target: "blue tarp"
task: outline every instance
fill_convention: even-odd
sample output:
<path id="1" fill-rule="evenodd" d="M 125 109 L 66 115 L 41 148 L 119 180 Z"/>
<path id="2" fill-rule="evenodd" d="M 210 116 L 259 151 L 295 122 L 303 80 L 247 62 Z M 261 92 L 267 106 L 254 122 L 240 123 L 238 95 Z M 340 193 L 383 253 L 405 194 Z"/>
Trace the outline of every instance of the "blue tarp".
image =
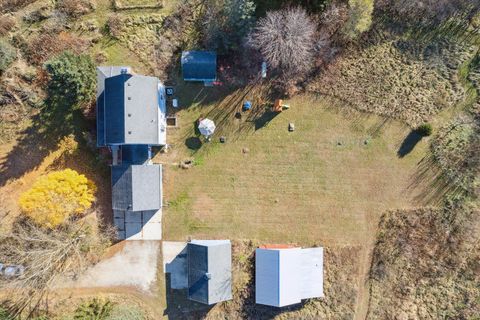
<path id="1" fill-rule="evenodd" d="M 181 59 L 183 77 L 185 81 L 205 81 L 212 82 L 216 80 L 216 64 L 217 56 L 215 52 L 205 51 L 183 51 Z"/>

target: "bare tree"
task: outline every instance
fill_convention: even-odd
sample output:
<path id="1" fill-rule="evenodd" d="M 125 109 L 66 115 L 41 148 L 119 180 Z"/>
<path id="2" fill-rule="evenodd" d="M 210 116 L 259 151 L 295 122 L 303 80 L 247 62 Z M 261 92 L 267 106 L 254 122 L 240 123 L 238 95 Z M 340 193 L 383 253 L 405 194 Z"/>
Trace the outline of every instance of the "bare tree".
<path id="1" fill-rule="evenodd" d="M 310 70 L 314 62 L 316 25 L 304 9 L 297 7 L 270 12 L 263 18 L 259 20 L 248 41 L 250 45 L 259 50 L 271 67 L 277 69 L 282 75 L 295 76 L 303 75 Z"/>
<path id="2" fill-rule="evenodd" d="M 0 262 L 7 264 L 20 265 L 24 267 L 24 273 L 13 277 L 0 277 L 0 286 L 3 292 L 8 292 L 7 300 L 2 302 L 15 318 L 30 317 L 47 297 L 48 293 L 55 281 L 60 275 L 74 277 L 87 266 L 96 260 L 98 256 L 109 243 L 110 228 L 105 233 L 93 232 L 92 225 L 79 222 L 69 222 L 60 229 L 50 230 L 41 228 L 25 220 L 16 222 L 11 232 L 0 236 Z"/>

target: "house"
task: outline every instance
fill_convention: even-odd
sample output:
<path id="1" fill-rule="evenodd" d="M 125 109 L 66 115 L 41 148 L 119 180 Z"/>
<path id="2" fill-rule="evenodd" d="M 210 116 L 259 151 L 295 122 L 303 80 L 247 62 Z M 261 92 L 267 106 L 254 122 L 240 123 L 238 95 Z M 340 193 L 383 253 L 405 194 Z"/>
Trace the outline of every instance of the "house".
<path id="1" fill-rule="evenodd" d="M 193 240 L 187 244 L 188 288 L 188 299 L 205 304 L 210 305 L 223 301 L 232 300 L 232 283 L 231 260 L 231 244 L 229 240 Z"/>
<path id="2" fill-rule="evenodd" d="M 97 146 L 143 145 L 158 146 L 166 144 L 166 99 L 165 88 L 158 78 L 154 77 L 132 74 L 129 67 L 98 67 L 97 72 L 98 85 L 97 90 Z"/>
<path id="3" fill-rule="evenodd" d="M 112 206 L 113 210 L 131 211 L 133 212 L 155 210 L 159 210 L 162 206 L 162 169 L 160 165 L 117 165 L 112 167 Z"/>
<path id="4" fill-rule="evenodd" d="M 256 303 L 276 307 L 282 307 L 299 303 L 304 299 L 322 297 L 324 296 L 323 289 L 323 248 L 312 248 L 304 249 L 296 247 L 282 246 L 266 246 L 256 249 L 255 256 L 255 295 Z"/>
<path id="5" fill-rule="evenodd" d="M 201 81 L 206 83 L 210 83 L 216 81 L 217 56 L 215 52 L 205 51 L 183 51 L 181 58 L 181 62 L 183 77 L 184 81 Z"/>
<path id="6" fill-rule="evenodd" d="M 161 240 L 162 175 L 162 165 L 151 164 L 151 146 L 161 146 L 166 144 L 166 100 L 165 88 L 158 78 L 134 74 L 129 66 L 97 67 L 97 147 L 108 147 L 112 152 L 112 204 L 114 223 L 117 228 L 119 239 L 144 240 Z"/>

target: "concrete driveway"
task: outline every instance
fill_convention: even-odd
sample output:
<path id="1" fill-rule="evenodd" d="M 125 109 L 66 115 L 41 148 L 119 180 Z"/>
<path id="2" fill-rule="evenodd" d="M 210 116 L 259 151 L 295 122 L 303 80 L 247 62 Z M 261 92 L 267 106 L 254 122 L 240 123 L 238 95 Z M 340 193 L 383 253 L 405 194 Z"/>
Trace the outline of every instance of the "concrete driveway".
<path id="1" fill-rule="evenodd" d="M 155 211 L 146 211 L 134 212 L 114 210 L 113 214 L 114 218 L 114 225 L 116 226 L 117 230 L 118 239 L 123 240 L 162 240 L 162 209 Z"/>
<path id="2" fill-rule="evenodd" d="M 110 248 L 111 256 L 103 260 L 88 270 L 73 282 L 60 285 L 60 287 L 73 287 L 80 288 L 103 287 L 128 286 L 135 287 L 143 291 L 150 291 L 151 286 L 154 284 L 157 278 L 157 272 L 160 244 L 158 241 L 124 241 Z"/>

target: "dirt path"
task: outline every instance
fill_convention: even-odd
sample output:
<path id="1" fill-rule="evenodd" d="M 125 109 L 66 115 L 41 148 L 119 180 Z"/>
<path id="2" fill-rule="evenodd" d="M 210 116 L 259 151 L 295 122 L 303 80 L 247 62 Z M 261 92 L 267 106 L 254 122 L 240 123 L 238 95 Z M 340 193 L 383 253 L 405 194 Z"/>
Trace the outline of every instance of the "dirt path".
<path id="1" fill-rule="evenodd" d="M 355 313 L 354 320 L 365 320 L 367 316 L 370 297 L 368 282 L 369 274 L 371 263 L 371 257 L 374 246 L 372 242 L 367 246 L 363 247 L 362 251 L 360 255 L 359 268 L 358 290 L 357 295 L 355 309 Z"/>
<path id="2" fill-rule="evenodd" d="M 58 289 L 51 293 L 50 297 L 52 305 L 63 306 L 67 302 L 69 310 L 76 306 L 81 301 L 90 299 L 93 297 L 105 297 L 117 303 L 124 303 L 130 305 L 137 305 L 142 309 L 147 319 L 163 319 L 163 308 L 156 295 L 146 294 L 134 287 L 128 286 L 122 286 L 118 287 L 99 287 L 87 288 L 65 289 Z"/>

